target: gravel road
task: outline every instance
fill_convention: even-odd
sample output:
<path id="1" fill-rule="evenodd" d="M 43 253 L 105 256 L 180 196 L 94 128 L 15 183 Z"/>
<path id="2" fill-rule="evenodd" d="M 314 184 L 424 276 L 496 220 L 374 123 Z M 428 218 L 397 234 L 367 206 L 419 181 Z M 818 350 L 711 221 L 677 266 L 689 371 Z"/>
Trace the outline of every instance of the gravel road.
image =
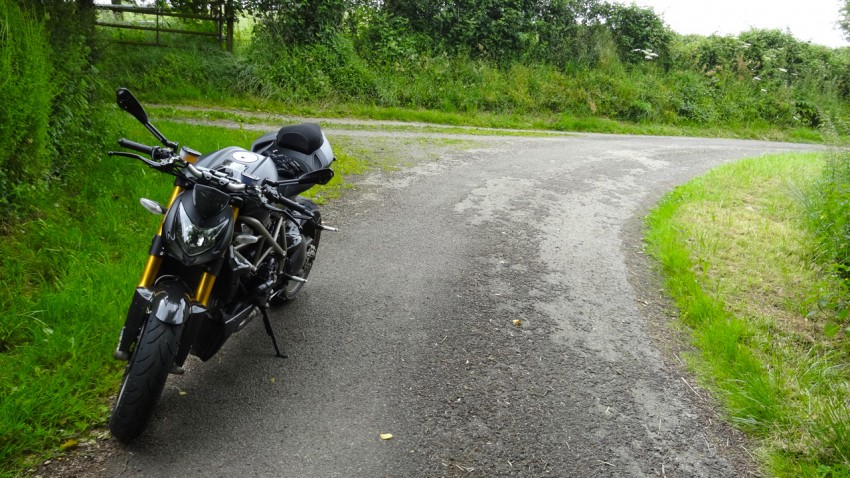
<path id="1" fill-rule="evenodd" d="M 442 153 L 435 159 L 428 141 L 408 142 L 413 165 L 394 172 L 376 172 L 359 179 L 354 189 L 322 209 L 326 221 L 341 230 L 324 236 L 308 287 L 298 300 L 274 311 L 277 332 L 291 358 L 277 359 L 259 321 L 236 336 L 209 363 L 191 362 L 186 376 L 170 378 L 156 415 L 145 435 L 131 447 L 113 446 L 109 457 L 97 463 L 97 475 L 127 477 L 390 477 L 599 476 L 734 477 L 754 470 L 744 443 L 719 422 L 706 395 L 676 361 L 677 339 L 667 325 L 658 283 L 641 251 L 641 219 L 664 192 L 721 163 L 765 153 L 816 149 L 810 146 L 748 141 L 574 134 L 560 138 L 478 137 L 453 148 L 433 143 Z M 331 141 L 348 133 L 327 129 Z"/>

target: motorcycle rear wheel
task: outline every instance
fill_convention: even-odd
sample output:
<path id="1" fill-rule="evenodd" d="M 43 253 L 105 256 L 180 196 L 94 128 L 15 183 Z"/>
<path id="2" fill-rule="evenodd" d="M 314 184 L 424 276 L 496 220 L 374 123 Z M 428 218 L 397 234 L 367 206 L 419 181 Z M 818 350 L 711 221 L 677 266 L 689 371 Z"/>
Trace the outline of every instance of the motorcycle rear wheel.
<path id="1" fill-rule="evenodd" d="M 182 325 L 166 324 L 150 316 L 143 326 L 125 371 L 109 423 L 110 431 L 115 438 L 122 442 L 127 443 L 135 439 L 144 431 L 164 388 L 168 375 L 178 351 L 182 329 Z"/>
<path id="2" fill-rule="evenodd" d="M 305 250 L 307 255 L 304 266 L 296 273 L 297 276 L 307 280 L 317 253 L 317 247 L 313 240 L 310 238 Z M 290 301 L 295 299 L 299 295 L 305 284 L 306 283 L 289 280 L 285 282 L 284 287 L 279 296 L 281 298 L 285 301 Z"/>
<path id="3" fill-rule="evenodd" d="M 294 275 L 307 280 L 316 257 L 320 238 L 321 230 L 314 230 L 305 237 L 305 253 L 307 256 L 304 264 Z M 271 306 L 280 306 L 295 299 L 301 292 L 306 283 L 284 279 L 281 290 L 271 299 Z M 321 225 L 321 216 L 316 205 L 313 201 L 299 196 L 297 201 L 311 211 L 314 215 L 316 221 Z"/>

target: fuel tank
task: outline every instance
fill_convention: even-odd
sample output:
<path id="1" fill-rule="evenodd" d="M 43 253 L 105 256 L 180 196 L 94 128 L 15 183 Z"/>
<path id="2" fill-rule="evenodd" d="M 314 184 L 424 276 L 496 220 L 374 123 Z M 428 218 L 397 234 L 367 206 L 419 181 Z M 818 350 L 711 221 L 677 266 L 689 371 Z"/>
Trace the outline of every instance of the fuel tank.
<path id="1" fill-rule="evenodd" d="M 246 174 L 275 181 L 279 180 L 276 166 L 273 161 L 269 157 L 237 147 L 228 147 L 223 149 L 200 156 L 196 164 L 207 168 L 225 171 L 233 176 L 238 178 L 240 173 Z"/>

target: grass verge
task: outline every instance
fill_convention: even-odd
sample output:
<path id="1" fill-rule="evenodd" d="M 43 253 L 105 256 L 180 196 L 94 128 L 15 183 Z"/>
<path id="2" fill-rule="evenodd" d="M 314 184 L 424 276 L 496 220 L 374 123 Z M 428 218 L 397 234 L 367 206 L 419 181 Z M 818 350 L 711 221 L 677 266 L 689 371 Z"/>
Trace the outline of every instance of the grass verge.
<path id="1" fill-rule="evenodd" d="M 826 154 L 798 154 L 751 159 L 725 166 L 676 189 L 662 200 L 647 219 L 647 247 L 662 267 L 667 289 L 679 310 L 682 324 L 689 330 L 694 348 L 687 358 L 703 385 L 713 390 L 723 405 L 730 422 L 756 439 L 758 460 L 773 476 L 850 476 L 850 375 L 847 339 L 826 332 L 834 321 L 830 311 L 819 307 L 820 300 L 840 290 L 840 284 L 813 262 L 816 240 L 806 224 L 805 198 L 823 168 Z"/>
<path id="2" fill-rule="evenodd" d="M 106 423 L 110 395 L 115 391 L 121 372 L 121 364 L 111 358 L 131 294 L 143 265 L 151 237 L 160 219 L 147 213 L 138 204 L 139 196 L 165 201 L 171 189 L 171 179 L 129 159 L 107 157 L 104 150 L 97 161 L 85 167 L 69 168 L 65 184 L 31 193 L 33 201 L 26 219 L 7 227 L 0 243 L 0 476 L 14 475 L 88 438 L 95 426 Z M 156 121 L 159 128 L 170 138 L 206 153 L 228 145 L 249 146 L 257 132 Z M 370 166 L 335 141 L 337 160 L 333 167 L 338 174 L 330 184 L 312 189 L 309 193 L 320 202 L 337 196 L 348 186 L 344 177 L 365 171 Z M 125 113 L 114 111 L 106 113 L 115 130 L 103 133 L 151 144 L 155 142 L 148 132 Z"/>
<path id="3" fill-rule="evenodd" d="M 225 120 L 248 124 L 264 123 L 272 119 L 279 121 L 280 115 L 287 115 L 292 122 L 294 117 L 350 118 L 415 123 L 427 123 L 434 126 L 429 129 L 416 126 L 416 131 L 443 133 L 517 135 L 541 135 L 541 133 L 531 133 L 478 130 L 471 131 L 463 128 L 491 128 L 499 130 L 531 130 L 561 132 L 579 132 L 665 136 L 716 137 L 807 143 L 846 142 L 847 138 L 839 138 L 825 131 L 808 128 L 781 128 L 765 123 L 737 124 L 728 128 L 693 124 L 671 125 L 646 122 L 627 122 L 598 117 L 580 117 L 569 114 L 530 115 L 500 114 L 483 112 L 465 113 L 356 104 L 310 105 L 286 104 L 272 100 L 250 99 L 225 99 L 213 105 L 197 100 L 155 109 L 161 116 L 172 119 Z M 350 124 L 345 128 L 408 131 L 413 127 L 356 125 Z"/>

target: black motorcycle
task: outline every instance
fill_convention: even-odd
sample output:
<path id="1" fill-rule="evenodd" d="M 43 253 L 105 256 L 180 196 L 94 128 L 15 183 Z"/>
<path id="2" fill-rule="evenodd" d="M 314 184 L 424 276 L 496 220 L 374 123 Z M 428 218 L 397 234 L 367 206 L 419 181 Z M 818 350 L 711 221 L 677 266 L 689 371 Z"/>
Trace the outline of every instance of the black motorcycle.
<path id="1" fill-rule="evenodd" d="M 283 357 L 267 312 L 270 304 L 294 299 L 300 293 L 313 266 L 322 231 L 336 229 L 323 225 L 316 204 L 296 195 L 317 184 L 326 184 L 334 175 L 328 167 L 334 158 L 330 145 L 317 124 L 290 125 L 256 139 L 250 151 L 233 146 L 203 155 L 166 139 L 150 122 L 144 108 L 126 88 L 117 90 L 117 104 L 141 122 L 164 146 L 149 146 L 120 138 L 118 144 L 151 157 L 125 152 L 109 152 L 110 156 L 130 157 L 176 178 L 167 207 L 146 198 L 140 201 L 148 211 L 165 216 L 151 243 L 149 255 L 131 303 L 114 357 L 128 362 L 108 426 L 114 436 L 125 443 L 141 435 L 159 399 L 169 374 L 182 374 L 185 361 L 190 353 L 205 361 L 211 358 L 231 335 L 244 327 L 253 317 L 261 315 L 277 356 Z"/>

